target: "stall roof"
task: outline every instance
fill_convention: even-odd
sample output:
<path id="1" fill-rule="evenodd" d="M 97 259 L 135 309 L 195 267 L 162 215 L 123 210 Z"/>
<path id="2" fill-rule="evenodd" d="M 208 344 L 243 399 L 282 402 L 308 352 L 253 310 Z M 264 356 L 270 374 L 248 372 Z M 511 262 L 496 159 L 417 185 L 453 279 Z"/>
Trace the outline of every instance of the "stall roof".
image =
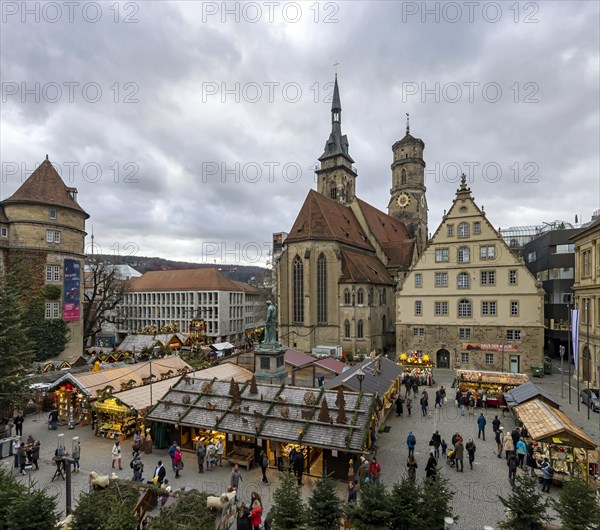
<path id="1" fill-rule="evenodd" d="M 359 401 L 359 394 L 354 392 L 344 392 L 347 423 L 340 424 L 336 422 L 339 409 L 336 404 L 338 392 L 312 388 L 257 384 L 258 394 L 250 394 L 250 384 L 240 385 L 240 403 L 236 407 L 229 394 L 230 382 L 188 377 L 180 380 L 146 415 L 149 420 L 208 429 L 284 442 L 300 442 L 304 445 L 334 449 L 350 452 L 360 452 L 364 450 L 365 437 L 370 424 L 374 395 L 362 394 Z M 317 421 L 324 398 L 327 403 L 332 421 L 328 422 Z"/>
<path id="2" fill-rule="evenodd" d="M 112 395 L 128 407 L 137 411 L 142 411 L 149 407 L 163 397 L 178 380 L 177 378 L 169 378 L 171 379 L 162 380 L 152 384 L 144 385 L 128 390 L 115 393 Z M 151 398 L 151 391 L 152 393 L 152 401 Z"/>
<path id="3" fill-rule="evenodd" d="M 88 372 L 76 374 L 68 373 L 54 382 L 51 387 L 54 388 L 66 382 L 70 382 L 89 395 L 96 398 L 96 392 L 105 388 L 109 385 L 116 389 L 120 389 L 120 385 L 131 380 L 135 381 L 135 386 L 143 385 L 143 379 L 150 377 L 150 369 L 157 380 L 178 375 L 185 370 L 187 372 L 191 371 L 192 367 L 185 362 L 179 357 L 175 356 L 156 360 L 153 360 L 150 368 L 150 362 L 137 363 L 117 368 L 110 368 L 104 369 L 98 372 Z M 169 372 L 173 374 L 165 376 Z"/>
<path id="4" fill-rule="evenodd" d="M 596 445 L 590 437 L 578 426 L 560 410 L 554 408 L 536 399 L 522 404 L 515 407 L 515 410 L 520 420 L 525 426 L 533 440 L 538 442 L 559 443 L 587 449 L 594 449 Z"/>
<path id="5" fill-rule="evenodd" d="M 220 364 L 201 370 L 199 370 L 189 374 L 190 377 L 206 379 L 211 379 L 215 378 L 224 381 L 231 381 L 232 377 L 236 382 L 242 382 L 249 381 L 253 376 L 253 372 L 235 364 L 228 362 Z"/>
<path id="6" fill-rule="evenodd" d="M 517 386 L 530 380 L 526 374 L 501 372 L 470 370 L 455 370 L 455 376 L 458 381 L 492 383 L 513 385 Z"/>
<path id="7" fill-rule="evenodd" d="M 220 343 L 216 343 L 209 346 L 217 351 L 220 351 L 228 349 L 234 349 L 234 345 L 229 342 L 224 342 Z"/>
<path id="8" fill-rule="evenodd" d="M 346 364 L 332 357 L 327 357 L 315 361 L 316 365 L 333 372 L 337 374 L 341 374 L 347 366 Z"/>
<path id="9" fill-rule="evenodd" d="M 306 366 L 315 362 L 317 359 L 303 352 L 296 350 L 292 348 L 288 348 L 284 355 L 284 361 L 294 367 Z"/>
<path id="10" fill-rule="evenodd" d="M 514 407 L 536 398 L 539 396 L 542 401 L 560 410 L 560 405 L 552 395 L 540 387 L 529 381 L 528 382 L 513 388 L 509 391 L 504 393 L 504 397 L 506 402 L 509 407 Z"/>
<path id="11" fill-rule="evenodd" d="M 362 383 L 362 390 L 365 392 L 375 393 L 379 396 L 383 396 L 389 389 L 394 382 L 400 377 L 403 372 L 403 366 L 399 365 L 384 357 L 379 356 L 375 359 L 367 359 L 351 367 L 332 379 L 325 383 L 325 389 L 336 389 L 339 387 L 343 387 L 358 391 L 361 387 L 355 374 L 360 367 L 366 375 Z"/>

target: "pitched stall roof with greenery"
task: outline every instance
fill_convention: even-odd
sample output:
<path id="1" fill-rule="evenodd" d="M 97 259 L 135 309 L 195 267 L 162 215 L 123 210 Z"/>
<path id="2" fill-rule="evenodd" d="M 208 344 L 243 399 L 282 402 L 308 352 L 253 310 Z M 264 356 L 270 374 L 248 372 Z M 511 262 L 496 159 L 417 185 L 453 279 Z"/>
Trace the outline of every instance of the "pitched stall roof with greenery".
<path id="1" fill-rule="evenodd" d="M 242 384 L 206 379 L 195 379 L 188 376 L 179 381 L 147 414 L 149 420 L 216 430 L 284 442 L 294 442 L 317 447 L 336 449 L 349 452 L 362 452 L 370 422 L 374 397 L 372 394 L 342 393 L 345 402 L 341 405 L 338 392 L 312 388 L 257 384 L 253 381 Z"/>
<path id="2" fill-rule="evenodd" d="M 594 449 L 596 444 L 593 441 L 586 433 L 561 411 L 550 406 L 536 399 L 517 406 L 515 410 L 520 420 L 526 427 L 530 435 L 534 441 L 550 443 L 563 444 L 588 449 Z"/>
<path id="3" fill-rule="evenodd" d="M 396 382 L 403 372 L 403 366 L 397 364 L 393 362 L 385 357 L 380 356 L 374 359 L 366 359 L 360 363 L 356 364 L 325 383 L 326 389 L 336 389 L 339 387 L 344 387 L 358 391 L 361 387 L 363 391 L 375 393 L 381 396 L 385 395 L 392 385 Z M 365 377 L 361 385 L 356 374 L 360 367 L 364 373 Z"/>

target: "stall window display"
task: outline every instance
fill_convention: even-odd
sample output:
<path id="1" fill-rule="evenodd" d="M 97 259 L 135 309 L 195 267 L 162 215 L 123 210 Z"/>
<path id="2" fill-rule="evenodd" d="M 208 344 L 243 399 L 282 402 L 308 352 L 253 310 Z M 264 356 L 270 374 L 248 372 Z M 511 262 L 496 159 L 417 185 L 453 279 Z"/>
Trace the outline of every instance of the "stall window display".
<path id="1" fill-rule="evenodd" d="M 417 354 L 411 354 L 401 353 L 397 362 L 404 367 L 404 378 L 407 375 L 417 379 L 420 385 L 431 385 L 433 382 L 433 364 L 428 354 L 421 355 Z"/>
<path id="2" fill-rule="evenodd" d="M 567 481 L 573 474 L 585 477 L 597 488 L 600 487 L 600 478 L 598 474 L 598 451 L 588 450 L 563 444 L 561 440 L 556 438 L 554 443 L 533 442 L 534 450 L 534 455 L 538 468 L 543 460 L 547 458 L 551 466 L 555 471 L 553 480 L 560 483 Z M 537 475 L 541 475 L 540 471 Z"/>
<path id="3" fill-rule="evenodd" d="M 94 403 L 94 409 L 98 415 L 98 419 L 96 431 L 96 436 L 114 439 L 124 439 L 132 435 L 136 429 L 137 421 L 137 412 L 119 402 L 118 398 L 110 397 Z"/>
<path id="4" fill-rule="evenodd" d="M 509 374 L 501 372 L 491 372 L 479 371 L 459 370 L 455 372 L 455 387 L 464 394 L 471 393 L 477 400 L 476 406 L 481 406 L 483 395 L 486 394 L 486 406 L 499 407 L 506 404 L 505 403 L 503 394 L 509 391 L 515 387 L 528 381 L 528 377 L 523 374 Z"/>
<path id="5" fill-rule="evenodd" d="M 70 383 L 66 383 L 55 391 L 54 397 L 58 413 L 58 419 L 62 422 L 72 424 L 77 424 L 81 422 L 90 420 L 90 411 L 86 396 L 77 388 Z"/>

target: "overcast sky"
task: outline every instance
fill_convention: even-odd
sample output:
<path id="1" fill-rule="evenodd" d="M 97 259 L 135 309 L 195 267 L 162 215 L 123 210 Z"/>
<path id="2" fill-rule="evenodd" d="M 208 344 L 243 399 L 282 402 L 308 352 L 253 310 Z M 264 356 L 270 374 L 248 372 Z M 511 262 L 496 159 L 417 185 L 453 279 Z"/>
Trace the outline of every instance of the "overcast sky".
<path id="1" fill-rule="evenodd" d="M 574 222 L 575 214 L 586 222 L 600 206 L 599 127 L 599 2 L 565 2 L 246 2 L 156 2 L 111 3 L 3 2 L 1 34 L 2 107 L 1 116 L 1 199 L 10 196 L 47 154 L 68 185 L 78 187 L 80 203 L 90 215 L 86 230 L 95 234 L 96 251 L 155 256 L 199 262 L 264 263 L 273 232 L 289 230 L 310 188 L 315 187 L 314 166 L 330 133 L 330 99 L 336 62 L 342 103 L 342 127 L 358 170 L 357 191 L 361 198 L 386 212 L 390 195 L 392 144 L 404 136 L 406 113 L 410 113 L 411 134 L 425 141 L 430 232 L 434 232 L 454 196 L 460 171 L 467 173 L 473 193 L 495 227 L 537 224 L 558 219 Z"/>

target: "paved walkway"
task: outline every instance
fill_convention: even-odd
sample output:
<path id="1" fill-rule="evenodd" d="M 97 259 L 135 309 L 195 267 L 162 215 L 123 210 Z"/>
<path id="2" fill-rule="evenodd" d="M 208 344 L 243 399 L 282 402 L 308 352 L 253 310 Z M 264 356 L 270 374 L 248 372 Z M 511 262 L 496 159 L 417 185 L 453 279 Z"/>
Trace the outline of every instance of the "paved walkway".
<path id="1" fill-rule="evenodd" d="M 465 441 L 473 436 L 477 447 L 474 470 L 470 471 L 467 460 L 464 473 L 459 473 L 440 460 L 441 472 L 449 478 L 456 494 L 453 500 L 453 513 L 460 517 L 454 527 L 457 530 L 476 530 L 486 525 L 495 526 L 504 516 L 503 507 L 496 496 L 507 496 L 510 492 L 507 467 L 504 459 L 497 459 L 491 424 L 497 409 L 487 410 L 486 441 L 478 440 L 476 419 L 480 411 L 476 411 L 475 416 L 462 415 L 454 404 L 452 384 L 452 370 L 436 370 L 436 386 L 427 389 L 432 404 L 436 389 L 442 383 L 447 390 L 448 400 L 442 409 L 437 409 L 430 418 L 422 418 L 419 406 L 413 407 L 413 416 L 400 418 L 392 412 L 387 423 L 391 431 L 379 435 L 378 458 L 382 466 L 382 479 L 388 486 L 398 481 L 404 472 L 408 451 L 405 440 L 410 429 L 418 439 L 415 454 L 419 467 L 416 475 L 422 480 L 430 448 L 428 444 L 432 433 L 437 429 L 451 448 L 450 440 L 454 432 L 459 432 Z M 45 414 L 39 417 L 28 416 L 24 425 L 24 438 L 31 434 L 42 442 L 40 471 L 29 471 L 27 476 L 19 477 L 23 481 L 35 481 L 37 485 L 59 498 L 59 509 L 65 510 L 65 482 L 59 478 L 52 483 L 55 466 L 51 459 L 57 444 L 57 434 L 64 433 L 66 446 L 70 449 L 72 436 L 79 436 L 81 441 L 81 473 L 72 475 L 72 495 L 75 504 L 81 491 L 88 491 L 88 477 L 91 470 L 104 475 L 111 472 L 111 440 L 95 437 L 90 427 L 83 427 L 70 430 L 61 426 L 58 431 L 48 431 Z M 144 477 L 149 479 L 158 459 L 167 463 L 167 477 L 175 487 L 194 488 L 216 494 L 222 493 L 228 486 L 231 467 L 224 466 L 203 474 L 198 474 L 195 456 L 184 452 L 185 467 L 179 479 L 175 479 L 170 469 L 170 461 L 166 450 L 155 450 L 152 454 L 142 455 L 146 471 Z M 532 380 L 552 393 L 558 400 L 566 413 L 598 442 L 598 413 L 592 413 L 589 422 L 584 406 L 578 413 L 576 393 L 572 391 L 572 404 L 568 405 L 568 394 L 565 386 L 565 398 L 561 399 L 560 374 Z M 269 470 L 270 483 L 266 485 L 260 481 L 260 470 L 256 468 L 249 471 L 242 470 L 241 499 L 248 499 L 253 490 L 260 492 L 268 511 L 276 485 L 278 472 L 274 469 Z M 119 476 L 130 478 L 131 441 L 127 440 L 123 447 L 123 471 L 115 470 Z M 305 477 L 303 491 L 305 498 L 310 495 L 315 479 Z M 507 432 L 515 427 L 508 412 L 505 418 L 500 417 Z M 346 483 L 340 482 L 338 486 L 341 498 L 346 498 Z M 7 467 L 12 466 L 12 458 L 5 458 L 0 465 Z"/>

